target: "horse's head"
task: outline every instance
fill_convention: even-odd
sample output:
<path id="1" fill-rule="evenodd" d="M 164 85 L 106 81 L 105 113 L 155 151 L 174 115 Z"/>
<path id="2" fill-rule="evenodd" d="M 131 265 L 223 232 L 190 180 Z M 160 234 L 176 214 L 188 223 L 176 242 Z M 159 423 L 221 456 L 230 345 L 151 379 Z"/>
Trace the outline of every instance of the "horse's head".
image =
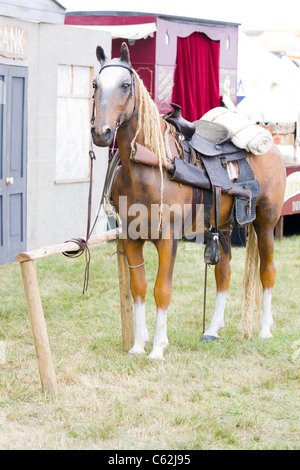
<path id="1" fill-rule="evenodd" d="M 109 146 L 112 142 L 116 131 L 118 127 L 131 118 L 135 108 L 134 74 L 131 66 L 128 46 L 124 42 L 121 47 L 121 55 L 119 59 L 108 60 L 102 47 L 98 46 L 96 50 L 96 55 L 101 65 L 100 72 L 93 82 L 94 92 L 94 106 L 92 120 L 92 135 L 95 145 L 102 147 Z"/>

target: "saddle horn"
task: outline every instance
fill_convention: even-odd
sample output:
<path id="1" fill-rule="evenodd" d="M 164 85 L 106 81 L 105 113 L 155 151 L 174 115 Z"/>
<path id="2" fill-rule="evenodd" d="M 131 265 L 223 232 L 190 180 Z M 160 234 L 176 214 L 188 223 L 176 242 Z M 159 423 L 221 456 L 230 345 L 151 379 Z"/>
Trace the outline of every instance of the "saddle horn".
<path id="1" fill-rule="evenodd" d="M 182 133 L 188 140 L 191 140 L 196 130 L 196 128 L 195 124 L 190 122 L 183 118 L 181 112 L 181 108 L 178 104 L 170 103 L 174 110 L 164 116 L 164 119 L 168 122 L 175 126 L 178 132 Z"/>

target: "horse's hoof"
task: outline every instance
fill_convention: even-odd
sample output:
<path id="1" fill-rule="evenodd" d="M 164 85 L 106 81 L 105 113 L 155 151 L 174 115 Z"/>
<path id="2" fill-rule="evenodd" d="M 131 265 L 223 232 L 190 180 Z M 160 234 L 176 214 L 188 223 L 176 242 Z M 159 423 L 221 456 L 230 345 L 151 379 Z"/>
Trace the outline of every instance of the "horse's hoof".
<path id="1" fill-rule="evenodd" d="M 273 337 L 272 333 L 268 330 L 266 331 L 262 331 L 259 333 L 259 337 L 262 339 L 266 339 L 273 338 Z"/>
<path id="2" fill-rule="evenodd" d="M 218 340 L 219 338 L 215 336 L 209 335 L 203 335 L 201 338 L 200 342 L 210 342 Z"/>
<path id="3" fill-rule="evenodd" d="M 150 354 L 146 357 L 152 360 L 165 360 L 165 359 L 163 355 L 165 349 L 167 348 L 168 344 L 165 343 L 163 346 L 158 347 L 154 347 Z"/>
<path id="4" fill-rule="evenodd" d="M 128 353 L 132 355 L 140 355 L 145 354 L 145 350 L 143 345 L 141 344 L 135 344 L 129 351 Z"/>
<path id="5" fill-rule="evenodd" d="M 155 361 L 165 361 L 165 359 L 163 355 L 162 354 L 152 353 L 154 352 L 150 353 L 147 357 L 149 359 Z"/>

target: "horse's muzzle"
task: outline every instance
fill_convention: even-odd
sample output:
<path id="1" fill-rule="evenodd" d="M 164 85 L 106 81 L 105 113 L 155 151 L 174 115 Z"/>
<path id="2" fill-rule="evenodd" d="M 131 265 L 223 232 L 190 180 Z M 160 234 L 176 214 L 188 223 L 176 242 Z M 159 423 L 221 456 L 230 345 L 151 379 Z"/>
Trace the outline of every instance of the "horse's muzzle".
<path id="1" fill-rule="evenodd" d="M 92 126 L 91 130 L 93 141 L 96 146 L 102 147 L 106 147 L 110 145 L 111 145 L 113 139 L 114 133 L 112 129 L 108 126 L 103 126 L 101 130 L 100 131 L 94 126 Z"/>

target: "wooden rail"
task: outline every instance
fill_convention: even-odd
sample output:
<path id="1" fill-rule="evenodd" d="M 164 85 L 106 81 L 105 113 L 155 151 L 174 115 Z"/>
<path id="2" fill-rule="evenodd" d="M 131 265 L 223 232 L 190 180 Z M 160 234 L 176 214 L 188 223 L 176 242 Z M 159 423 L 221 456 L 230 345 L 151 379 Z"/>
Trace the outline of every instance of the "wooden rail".
<path id="1" fill-rule="evenodd" d="M 43 391 L 48 394 L 57 395 L 57 382 L 49 342 L 40 293 L 37 275 L 36 260 L 37 259 L 69 251 L 76 251 L 78 248 L 78 244 L 74 242 L 66 242 L 61 244 L 45 247 L 31 251 L 20 253 L 16 256 L 16 260 L 20 262 L 23 282 L 28 309 L 29 317 L 32 329 L 40 376 Z M 130 291 L 129 270 L 124 257 L 125 256 L 118 254 L 124 252 L 123 244 L 123 240 L 119 238 L 120 230 L 117 228 L 96 236 L 91 237 L 87 244 L 90 246 L 116 239 L 117 243 L 118 257 L 119 284 L 120 294 L 123 347 L 124 351 L 128 352 L 133 345 L 134 337 L 132 304 Z"/>
<path id="2" fill-rule="evenodd" d="M 76 251 L 78 248 L 78 244 L 74 242 L 70 241 L 64 243 L 45 247 L 30 251 L 26 252 L 20 253 L 15 257 L 16 261 L 20 262 L 38 259 L 40 258 L 62 253 L 66 251 Z M 102 234 L 91 237 L 88 241 L 88 246 L 97 244 L 111 240 L 119 238 L 120 231 L 118 227 L 116 229 L 105 232 Z"/>

